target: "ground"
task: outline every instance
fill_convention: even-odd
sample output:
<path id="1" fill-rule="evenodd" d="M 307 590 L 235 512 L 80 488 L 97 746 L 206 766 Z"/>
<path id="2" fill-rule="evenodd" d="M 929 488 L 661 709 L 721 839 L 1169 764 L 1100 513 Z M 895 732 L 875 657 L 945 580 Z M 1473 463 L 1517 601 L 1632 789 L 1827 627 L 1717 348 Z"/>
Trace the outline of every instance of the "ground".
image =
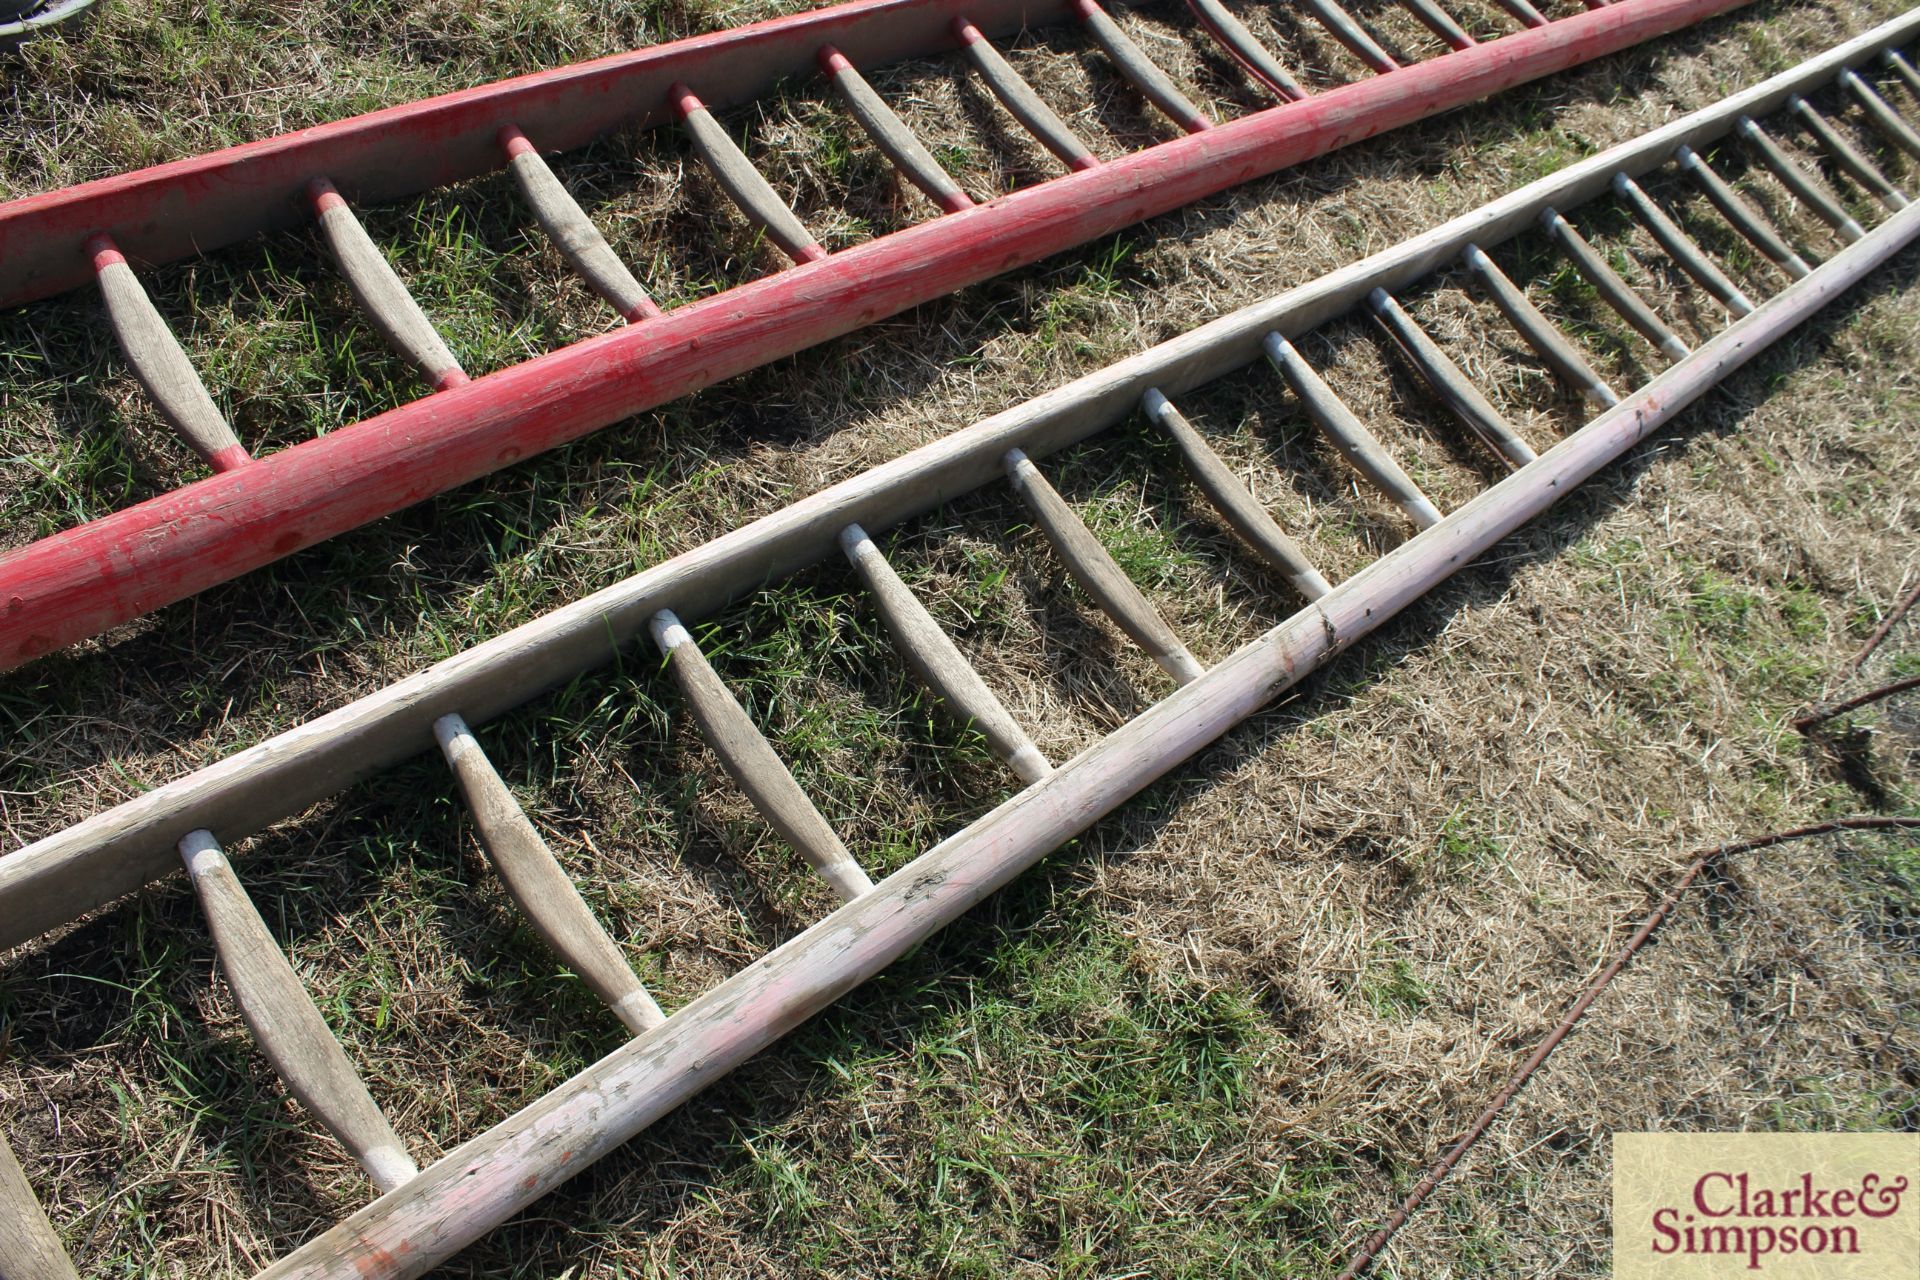
<path id="1" fill-rule="evenodd" d="M 1787 726 L 1920 572 L 1920 256 L 1908 250 L 1602 475 L 1348 655 L 775 1049 L 447 1266 L 450 1276 L 1326 1275 L 1465 1127 L 1700 844 L 1841 812 L 1914 812 L 1912 702 L 1856 715 L 1811 745 Z M 1860 32 L 1898 6 L 1769 0 L 1645 48 L 1393 134 L 906 314 L 414 508 L 0 680 L 0 825 L 11 848 L 270 735 L 822 486 L 1241 304 L 1350 261 Z M 1382 1275 L 1605 1275 L 1610 1133 L 1655 1128 L 1908 1128 L 1920 1125 L 1920 865 L 1912 842 L 1852 837 L 1743 856 L 1708 878 L 1387 1252 Z M 367 1200 L 357 1169 L 282 1093 L 233 1007 L 190 893 L 177 879 L 8 956 L 0 973 L 0 1122 L 82 1270 L 95 1275 L 246 1275 Z M 234 849 L 238 869 L 375 1095 L 424 1164 L 619 1044 L 620 1030 L 513 915 L 436 760 L 422 756 Z M 88 26 L 0 63 L 13 114 L 0 194 L 13 197 L 442 90 L 776 13 L 777 6 L 107 1 Z M 591 674 L 479 730 L 491 754 L 654 991 L 672 1009 L 816 918 L 829 899 L 727 783 L 654 662 Z M 848 844 L 873 868 L 894 868 L 1011 792 L 1012 778 L 911 684 L 846 571 L 825 565 L 695 628 Z M 988 490 L 881 540 L 1047 752 L 1064 759 L 1172 687 L 1077 595 L 1007 493 Z M 414 397 L 408 373 L 361 324 L 312 235 L 292 231 L 142 274 L 249 444 L 282 447 Z M 91 294 L 0 315 L 0 547 L 149 496 L 192 472 L 114 353 Z M 494 178 L 365 216 L 475 374 L 614 325 Z M 1208 663 L 1298 607 L 1208 514 L 1169 450 L 1136 421 L 1050 466 L 1059 484 Z M 610 139 L 558 167 L 663 303 L 695 297 L 775 265 L 670 134 Z M 1337 581 L 1408 531 L 1325 452 L 1270 373 L 1249 369 L 1190 398 L 1188 412 Z M 726 121 L 828 244 L 932 216 L 813 87 Z M 1495 476 L 1354 320 L 1323 328 L 1301 347 L 1448 509 Z M 977 195 L 1052 172 L 948 63 L 873 76 Z M 1581 416 L 1457 275 L 1407 297 L 1540 448 Z M 1169 136 L 1072 35 L 1056 33 L 1013 56 L 1103 154 Z M 1630 387 L 1661 367 L 1535 239 L 1495 254 Z M 1204 107 L 1228 116 L 1261 104 L 1228 63 L 1195 53 L 1184 12 L 1161 6 L 1123 21 Z M 1690 341 L 1724 318 L 1647 258 L 1625 221 L 1594 209 L 1581 222 Z M 1300 21 L 1244 7 L 1254 27 L 1323 84 L 1357 69 Z M 1723 163 L 1824 257 L 1836 243 L 1726 151 Z M 1916 670 L 1909 626 L 1844 691 Z M 1783 281 L 1724 234 L 1711 242 L 1756 291 Z M 1401 11 L 1358 5 L 1402 50 L 1430 48 Z M 1912 189 L 1920 167 L 1874 151 Z M 1449 6 L 1494 31 L 1496 8 Z"/>

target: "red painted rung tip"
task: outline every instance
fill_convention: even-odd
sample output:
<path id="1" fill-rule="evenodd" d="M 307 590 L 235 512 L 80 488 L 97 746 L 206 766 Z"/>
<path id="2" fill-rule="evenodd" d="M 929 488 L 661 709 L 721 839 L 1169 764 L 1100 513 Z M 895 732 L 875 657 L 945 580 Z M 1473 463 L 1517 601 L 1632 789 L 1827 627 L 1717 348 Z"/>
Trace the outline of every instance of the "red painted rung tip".
<path id="1" fill-rule="evenodd" d="M 808 264 L 825 260 L 829 255 L 828 251 L 816 243 L 797 247 L 796 254 L 799 263 Z"/>
<path id="2" fill-rule="evenodd" d="M 501 126 L 496 136 L 498 143 L 510 158 L 523 154 L 535 153 L 536 149 L 520 128 L 512 123 Z"/>
<path id="3" fill-rule="evenodd" d="M 310 201 L 316 212 L 323 213 L 337 207 L 344 207 L 347 203 L 327 177 L 314 177 L 307 185 L 307 193 Z"/>
<path id="4" fill-rule="evenodd" d="M 665 311 L 650 299 L 643 298 L 631 309 L 624 313 L 624 319 L 630 324 L 637 324 L 645 320 L 656 319 L 665 315 Z"/>
<path id="5" fill-rule="evenodd" d="M 1084 172 L 1099 168 L 1102 162 L 1096 157 L 1091 155 L 1085 155 L 1076 158 L 1070 162 L 1070 168 L 1077 172 Z"/>
<path id="6" fill-rule="evenodd" d="M 1197 133 L 1209 130 L 1214 127 L 1212 122 L 1204 117 L 1196 114 L 1185 119 L 1180 122 L 1183 128 L 1189 133 Z"/>
<path id="7" fill-rule="evenodd" d="M 473 380 L 461 368 L 453 367 L 432 375 L 432 385 L 436 392 L 451 390 L 469 383 Z"/>
<path id="8" fill-rule="evenodd" d="M 1083 21 L 1091 20 L 1099 11 L 1098 5 L 1092 0 L 1072 0 L 1071 8 L 1075 15 Z"/>
<path id="9" fill-rule="evenodd" d="M 243 445 L 236 444 L 218 451 L 207 459 L 212 470 L 219 473 L 235 470 L 254 462 L 254 458 Z"/>
<path id="10" fill-rule="evenodd" d="M 955 191 L 940 198 L 938 202 L 946 213 L 958 213 L 976 207 L 976 203 L 963 192 Z"/>
<path id="11" fill-rule="evenodd" d="M 111 265 L 122 264 L 126 261 L 111 236 L 104 233 L 92 235 L 85 243 L 84 250 L 96 273 Z"/>
<path id="12" fill-rule="evenodd" d="M 982 41 L 984 37 L 978 28 L 965 16 L 959 16 L 952 20 L 951 29 L 956 38 L 963 44 L 972 44 Z"/>
<path id="13" fill-rule="evenodd" d="M 704 110 L 704 105 L 688 86 L 680 82 L 676 82 L 669 88 L 667 98 L 682 121 L 695 112 Z"/>
<path id="14" fill-rule="evenodd" d="M 853 70 L 851 62 L 833 44 L 824 44 L 816 51 L 816 59 L 823 72 L 831 78 L 843 72 Z"/>

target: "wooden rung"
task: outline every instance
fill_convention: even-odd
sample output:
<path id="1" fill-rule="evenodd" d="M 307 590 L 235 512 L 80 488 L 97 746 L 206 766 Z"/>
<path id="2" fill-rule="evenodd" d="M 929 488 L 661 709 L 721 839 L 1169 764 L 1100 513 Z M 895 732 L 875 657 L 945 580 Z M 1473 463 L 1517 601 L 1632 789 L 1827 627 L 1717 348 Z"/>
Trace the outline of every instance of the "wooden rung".
<path id="1" fill-rule="evenodd" d="M 1399 69 L 1399 64 L 1334 0 L 1300 0 L 1300 4 L 1337 40 L 1374 72 L 1383 74 Z"/>
<path id="2" fill-rule="evenodd" d="M 1310 418 L 1349 463 L 1424 530 L 1440 522 L 1442 515 L 1368 428 L 1329 387 L 1283 335 L 1276 331 L 1267 334 L 1263 343 L 1265 354 L 1302 404 Z"/>
<path id="3" fill-rule="evenodd" d="M 1187 99 L 1173 82 L 1094 0 L 1074 0 L 1074 9 L 1098 45 L 1129 82 L 1175 124 L 1189 133 L 1206 131 L 1213 123 Z"/>
<path id="4" fill-rule="evenodd" d="M 1722 303 L 1737 318 L 1750 314 L 1755 306 L 1698 244 L 1631 178 L 1623 172 L 1614 174 L 1612 185 L 1615 192 L 1629 207 L 1655 240 L 1703 289 Z"/>
<path id="5" fill-rule="evenodd" d="M 555 175 L 528 138 L 517 126 L 508 124 L 499 131 L 498 140 L 509 159 L 509 167 L 543 231 L 576 271 L 631 324 L 663 314 L 588 216 Z"/>
<path id="6" fill-rule="evenodd" d="M 1577 347 L 1530 300 L 1523 289 L 1511 280 L 1478 245 L 1469 245 L 1463 255 L 1466 266 L 1487 292 L 1505 318 L 1546 364 L 1594 405 L 1605 410 L 1618 403 L 1619 398 L 1591 366 Z"/>
<path id="7" fill-rule="evenodd" d="M 1524 26 L 1530 28 L 1545 27 L 1549 22 L 1529 0 L 1493 0 L 1496 4 Z"/>
<path id="8" fill-rule="evenodd" d="M 291 1093 L 346 1147 L 382 1192 L 394 1191 L 418 1174 L 416 1167 L 312 1001 L 210 832 L 198 829 L 181 840 L 178 847 L 207 920 L 230 990 L 254 1038 Z"/>
<path id="9" fill-rule="evenodd" d="M 1688 173 L 1719 212 L 1741 235 L 1795 279 L 1804 278 L 1812 269 L 1799 254 L 1793 250 L 1753 207 L 1746 201 L 1690 147 L 1683 145 L 1676 150 L 1675 158 L 1683 170 Z"/>
<path id="10" fill-rule="evenodd" d="M 1532 462 L 1537 455 L 1484 396 L 1402 307 L 1385 290 L 1376 288 L 1368 295 L 1368 306 L 1375 319 L 1430 388 L 1449 410 L 1508 464 L 1517 468 Z"/>
<path id="11" fill-rule="evenodd" d="M 0 1278 L 7 1280 L 79 1280 L 76 1269 L 27 1180 L 3 1134 L 0 1134 Z"/>
<path id="12" fill-rule="evenodd" d="M 1190 6 L 1201 23 L 1224 49 L 1255 79 L 1284 101 L 1298 101 L 1308 96 L 1307 91 L 1273 55 L 1219 0 L 1190 0 Z"/>
<path id="13" fill-rule="evenodd" d="M 828 253 L 816 240 L 695 94 L 685 84 L 677 83 L 669 89 L 669 100 L 683 123 L 705 168 L 744 216 L 797 264 L 823 260 Z"/>
<path id="14" fill-rule="evenodd" d="M 1890 47 L 1882 50 L 1881 57 L 1884 66 L 1891 70 L 1912 95 L 1920 100 L 1920 72 L 1903 56 L 1895 49 Z"/>
<path id="15" fill-rule="evenodd" d="M 1633 328 L 1671 359 L 1684 359 L 1689 353 L 1689 348 L 1615 271 L 1567 219 L 1550 206 L 1541 213 L 1541 224 L 1549 236 L 1567 255 L 1604 301 Z"/>
<path id="16" fill-rule="evenodd" d="M 1039 143 L 1071 169 L 1077 171 L 1095 168 L 1100 162 L 1058 115 L 1051 109 L 968 19 L 958 16 L 952 24 L 953 31 L 976 70 L 1000 102 Z"/>
<path id="17" fill-rule="evenodd" d="M 834 45 L 828 44 L 818 49 L 817 60 L 856 121 L 900 174 L 909 180 L 945 211 L 951 213 L 973 207 L 974 203 L 905 124 Z"/>
<path id="18" fill-rule="evenodd" d="M 1851 68 L 1840 73 L 1841 81 L 1875 125 L 1892 141 L 1911 156 L 1920 159 L 1920 133 L 1889 105 L 1869 83 Z"/>
<path id="19" fill-rule="evenodd" d="M 1150 388 L 1143 394 L 1142 407 L 1148 418 L 1165 428 L 1198 486 L 1231 528 L 1310 601 L 1319 599 L 1331 590 L 1331 585 L 1242 482 L 1158 388 Z"/>
<path id="20" fill-rule="evenodd" d="M 320 177 L 309 182 L 308 195 L 323 235 L 362 311 L 393 349 L 419 369 L 434 389 L 442 392 L 470 381 L 411 293 L 328 178 Z"/>
<path id="21" fill-rule="evenodd" d="M 1432 0 L 1400 0 L 1404 7 L 1417 19 L 1452 49 L 1457 51 L 1472 47 L 1476 42 L 1448 13 Z"/>
<path id="22" fill-rule="evenodd" d="M 461 788 L 485 853 L 518 907 L 563 963 L 577 973 L 632 1033 L 638 1034 L 664 1022 L 665 1015 L 634 973 L 619 945 L 609 936 L 500 777 L 462 717 L 452 713 L 434 722 L 435 737 Z"/>
<path id="23" fill-rule="evenodd" d="M 133 373 L 170 427 L 217 472 L 228 471 L 253 461 L 212 399 L 177 340 L 111 238 L 103 234 L 92 237 L 86 245 L 105 302 L 109 324 Z"/>
<path id="24" fill-rule="evenodd" d="M 685 127 L 704 166 L 739 211 L 796 263 L 815 263 L 829 254 L 756 168 L 731 135 L 686 84 L 675 84 L 665 92 Z"/>
<path id="25" fill-rule="evenodd" d="M 992 748 L 1024 782 L 1035 783 L 1052 772 L 1052 766 L 909 587 L 897 575 L 885 557 L 859 524 L 850 524 L 840 533 L 839 545 L 873 596 L 876 608 L 904 658 L 924 682 L 964 720 L 981 733 Z"/>
<path id="26" fill-rule="evenodd" d="M 1072 575 L 1108 617 L 1165 671 L 1183 686 L 1198 678 L 1205 671 L 1159 612 L 1113 560 L 1112 556 L 1021 449 L 1013 449 L 1004 456 L 1004 466 L 1015 489 Z"/>
<path id="27" fill-rule="evenodd" d="M 1766 167 L 1789 191 L 1806 204 L 1844 240 L 1851 243 L 1864 237 L 1865 229 L 1845 211 L 1836 197 L 1819 182 L 1815 175 L 1802 166 L 1772 139 L 1751 117 L 1741 116 L 1736 124 L 1736 132 L 1757 151 Z"/>
<path id="28" fill-rule="evenodd" d="M 663 609 L 651 621 L 651 632 L 704 735 L 725 768 L 767 822 L 822 875 L 843 901 L 851 901 L 872 889 L 873 884 L 708 662 L 675 614 Z"/>
<path id="29" fill-rule="evenodd" d="M 1905 207 L 1909 201 L 1865 155 L 1852 145 L 1824 116 L 1797 94 L 1787 99 L 1787 107 L 1816 138 L 1836 166 L 1890 209 L 1896 211 Z"/>

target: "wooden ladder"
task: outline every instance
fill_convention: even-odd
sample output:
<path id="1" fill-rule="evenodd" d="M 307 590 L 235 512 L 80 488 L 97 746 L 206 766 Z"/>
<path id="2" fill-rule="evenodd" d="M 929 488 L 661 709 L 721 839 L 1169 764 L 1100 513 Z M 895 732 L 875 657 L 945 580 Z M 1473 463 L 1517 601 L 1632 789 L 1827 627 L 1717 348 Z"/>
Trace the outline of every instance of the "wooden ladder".
<path id="1" fill-rule="evenodd" d="M 508 1218 L 824 1008 L 1356 642 L 1599 470 L 1920 235 L 1920 217 L 1895 178 L 1920 172 L 1920 137 L 1909 136 L 1920 85 L 1898 47 L 1920 34 L 1920 15 L 1908 15 L 1709 108 L 1563 170 L 1366 260 L 1231 314 L 825 490 L 349 705 L 0 858 L 0 945 L 13 946 L 73 920 L 185 861 L 237 1004 L 290 1093 L 359 1160 L 380 1197 L 260 1273 L 264 1277 L 417 1276 Z M 419 1172 L 301 985 L 220 845 L 255 833 L 432 743 L 438 743 L 493 868 L 559 962 L 583 978 L 633 1038 L 529 1106 Z M 644 633 L 725 770 L 769 825 L 820 875 L 844 905 L 670 1015 L 653 1000 L 490 762 L 473 726 L 617 656 Z M 978 730 L 1024 786 L 1010 798 L 876 884 L 818 809 L 696 641 L 689 624 L 777 578 L 843 556 L 908 664 L 958 720 Z M 1073 760 L 1050 761 L 890 563 L 879 537 L 949 499 L 1005 482 L 1094 603 L 1173 680 L 1174 691 Z M 1167 437 L 1193 481 L 1231 529 L 1302 597 L 1297 613 L 1211 666 L 1180 636 L 1046 475 L 1047 459 L 1138 414 Z M 1407 540 L 1343 582 L 1329 582 L 1177 406 L 1194 390 L 1262 359 L 1354 472 L 1406 517 Z M 1355 312 L 1506 475 L 1444 514 L 1301 352 L 1302 335 Z M 1406 304 L 1436 273 L 1460 270 L 1552 371 L 1593 410 L 1585 424 L 1539 452 L 1421 325 Z M 1642 387 L 1614 386 L 1596 372 L 1586 337 L 1557 327 L 1495 256 L 1517 236 L 1561 257 L 1664 368 Z M 1580 230 L 1603 204 L 1629 214 L 1726 320 L 1710 339 L 1690 348 Z M 12 1280 L 74 1274 L 10 1155 L 0 1151 L 0 1205 L 14 1224 L 0 1268 Z M 1766 297 L 1744 291 L 1652 189 L 1692 185 L 1720 224 L 1709 239 L 1741 238 L 1773 265 Z M 1804 205 L 1831 233 L 1795 238 L 1725 176 L 1743 156 L 1748 178 Z M 1884 137 L 1877 158 L 1847 135 Z"/>
<path id="2" fill-rule="evenodd" d="M 1504 5 L 1518 31 L 1476 42 L 1430 0 L 1404 0 L 1434 39 L 1397 60 L 1332 0 L 1314 0 L 1312 17 L 1356 56 L 1357 79 L 1291 73 L 1217 0 L 1195 0 L 1194 42 L 1223 48 L 1277 104 L 1228 121 L 1209 118 L 1095 0 L 859 0 L 841 5 L 455 93 L 88 184 L 0 204 L 0 307 L 96 284 L 124 360 L 162 418 L 213 473 L 0 557 L 0 671 L 89 636 L 535 453 L 860 326 L 1337 147 L 1696 22 L 1746 0 L 1625 0 L 1548 23 L 1524 0 Z M 364 318 L 432 394 L 295 445 L 264 453 L 240 438 L 135 271 L 303 221 L 316 227 Z M 506 168 L 535 224 L 627 327 L 474 378 L 354 211 Z M 621 127 L 679 123 L 698 162 L 744 219 L 790 266 L 665 312 L 545 159 Z M 817 77 L 908 186 L 926 194 L 938 217 L 829 252 L 714 112 Z M 1062 176 L 1014 191 L 965 191 L 859 69 L 952 56 L 1063 169 Z M 1026 23 L 1057 44 L 1062 23 L 1081 31 L 1120 80 L 1166 118 L 1173 137 L 1104 161 L 996 46 Z"/>

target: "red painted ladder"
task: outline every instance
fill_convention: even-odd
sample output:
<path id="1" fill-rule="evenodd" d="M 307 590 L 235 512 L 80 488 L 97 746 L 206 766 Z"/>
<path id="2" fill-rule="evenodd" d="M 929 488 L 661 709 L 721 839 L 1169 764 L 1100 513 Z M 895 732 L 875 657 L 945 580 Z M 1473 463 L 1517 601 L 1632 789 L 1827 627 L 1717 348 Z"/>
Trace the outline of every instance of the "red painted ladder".
<path id="1" fill-rule="evenodd" d="M 417 1276 L 513 1215 L 871 976 L 1383 623 L 1650 434 L 1717 383 L 1920 235 L 1920 214 L 1894 180 L 1920 175 L 1920 137 L 1859 68 L 1885 69 L 1920 101 L 1920 84 L 1896 48 L 1920 36 L 1914 13 L 1736 96 L 1578 164 L 1350 267 L 1232 314 L 855 477 L 342 708 L 0 858 L 0 947 L 27 942 L 187 864 L 237 1001 L 290 1090 L 361 1161 L 380 1198 L 261 1273 L 271 1277 Z M 465 798 L 482 845 L 518 905 L 568 969 L 581 976 L 634 1038 L 537 1101 L 419 1172 L 301 987 L 222 849 L 436 743 Z M 656 1004 L 489 762 L 473 727 L 619 656 L 630 642 L 658 649 L 680 700 L 751 803 L 845 905 L 670 1015 Z M 906 661 L 961 721 L 975 726 L 1024 785 L 1008 800 L 875 884 L 704 655 L 689 626 L 774 579 L 844 556 Z M 891 564 L 877 536 L 957 495 L 1008 482 L 1073 578 L 1179 687 L 1075 759 L 1050 763 Z M 1138 414 L 1167 436 L 1199 492 L 1305 604 L 1285 622 L 1211 666 L 1194 652 L 1045 476 L 1047 459 Z M 1405 515 L 1408 539 L 1344 582 L 1329 583 L 1177 406 L 1204 385 L 1262 360 L 1357 475 Z M 1301 335 L 1356 311 L 1506 476 L 1444 515 L 1300 351 Z M 1438 272 L 1459 268 L 1595 416 L 1539 452 L 1403 306 Z M 1523 236 L 1558 254 L 1616 315 L 1642 366 L 1665 366 L 1642 387 L 1612 387 L 1595 372 L 1582 337 L 1560 329 L 1496 260 L 1506 241 Z M 1727 322 L 1692 348 L 1578 230 L 1605 203 L 1635 220 Z M 49 1262 L 35 1270 L 0 1257 L 9 1277 L 67 1276 L 57 1241 L 10 1162 L 0 1163 L 0 1200 Z M 1722 172 L 1737 153 L 1749 159 L 1748 189 L 1799 201 L 1830 230 L 1796 240 Z M 1770 265 L 1769 297 L 1745 293 L 1697 237 L 1748 240 Z M 1676 214 L 1641 184 L 1694 186 L 1707 207 Z"/>
<path id="2" fill-rule="evenodd" d="M 215 474 L 0 557 L 0 671 L 21 664 L 491 471 L 715 382 L 981 280 L 1343 145 L 1691 24 L 1746 0 L 1624 0 L 1548 23 L 1524 0 L 1504 0 L 1520 31 L 1477 44 L 1430 0 L 1404 1 L 1436 34 L 1437 55 L 1402 66 L 1332 0 L 1314 0 L 1310 12 L 1376 74 L 1309 93 L 1217 0 L 1193 0 L 1201 28 L 1282 102 L 1232 121 L 1209 122 L 1093 0 L 862 0 L 461 92 L 0 206 L 0 307 L 98 283 L 124 356 L 164 417 Z M 258 459 L 234 433 L 129 265 L 163 263 L 302 221 L 316 222 L 366 317 L 436 393 Z M 509 167 L 531 212 L 564 256 L 631 326 L 471 379 L 352 211 L 493 171 Z M 794 266 L 662 314 L 543 159 L 622 125 L 659 123 L 678 118 L 707 172 Z M 907 180 L 943 210 L 942 217 L 828 254 L 711 113 L 812 73 L 830 78 L 844 106 Z M 1009 193 L 965 193 L 855 69 L 956 50 L 1009 113 L 1069 171 L 1057 179 Z M 1031 24 L 1078 22 L 1123 78 L 1173 122 L 1182 135 L 1103 164 L 997 51 L 991 39 L 1016 30 L 1023 14 Z"/>

